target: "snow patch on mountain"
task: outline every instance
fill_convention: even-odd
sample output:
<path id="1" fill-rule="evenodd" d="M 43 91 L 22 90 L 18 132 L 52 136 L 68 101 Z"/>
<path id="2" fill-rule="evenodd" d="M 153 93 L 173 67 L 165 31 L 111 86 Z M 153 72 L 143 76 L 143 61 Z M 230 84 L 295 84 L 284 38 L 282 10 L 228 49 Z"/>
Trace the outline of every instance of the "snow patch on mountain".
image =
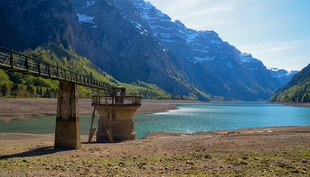
<path id="1" fill-rule="evenodd" d="M 210 43 L 213 44 L 217 44 L 218 45 L 222 43 L 221 41 L 217 40 L 210 40 Z"/>
<path id="2" fill-rule="evenodd" d="M 260 61 L 258 60 L 253 58 L 251 54 L 245 53 L 240 53 L 239 58 L 240 58 L 242 62 L 247 63 L 256 63 Z"/>
<path id="3" fill-rule="evenodd" d="M 226 66 L 231 68 L 235 68 L 235 66 L 233 66 L 233 65 L 229 60 L 226 65 Z"/>
<path id="4" fill-rule="evenodd" d="M 215 59 L 215 55 L 214 57 L 206 57 L 204 58 L 196 57 L 196 60 L 201 62 L 204 61 L 213 61 Z"/>
<path id="5" fill-rule="evenodd" d="M 288 76 L 297 74 L 299 71 L 294 71 L 296 70 L 290 71 L 288 71 L 284 69 L 274 68 L 268 68 L 266 69 L 270 70 L 273 77 L 277 77 L 279 78 L 286 77 Z"/>
<path id="6" fill-rule="evenodd" d="M 132 2 L 136 7 L 140 8 L 140 13 L 141 17 L 145 20 L 157 20 L 158 18 L 162 21 L 171 21 L 171 18 L 167 15 L 163 13 L 154 6 L 149 2 L 148 1 L 146 2 L 139 0 L 133 0 Z M 155 17 L 150 16 L 151 13 L 149 12 L 154 8 L 156 13 L 155 16 Z M 144 10 L 141 10 L 142 9 Z"/>
<path id="7" fill-rule="evenodd" d="M 94 22 L 92 21 L 94 18 L 95 17 L 85 15 L 83 14 L 78 14 L 77 12 L 78 18 L 79 16 L 79 20 L 80 22 L 93 23 L 94 25 Z"/>
<path id="8" fill-rule="evenodd" d="M 205 50 L 193 49 L 193 51 L 198 52 L 204 53 L 208 53 L 209 52 Z"/>

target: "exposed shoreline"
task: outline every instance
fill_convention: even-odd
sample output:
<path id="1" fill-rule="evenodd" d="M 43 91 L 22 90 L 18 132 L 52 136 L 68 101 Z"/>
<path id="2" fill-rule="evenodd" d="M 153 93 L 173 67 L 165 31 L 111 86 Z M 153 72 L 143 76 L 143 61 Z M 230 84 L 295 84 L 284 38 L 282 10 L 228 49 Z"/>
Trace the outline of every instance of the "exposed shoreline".
<path id="1" fill-rule="evenodd" d="M 57 103 L 57 99 L 16 99 L 2 98 L 0 101 L 1 108 L 0 111 L 0 120 L 19 119 L 25 119 L 34 118 L 39 116 L 52 115 L 56 115 Z M 173 105 L 173 103 L 205 103 L 198 101 L 189 101 L 167 100 L 142 100 L 142 106 L 138 109 L 136 113 L 146 113 L 161 112 L 169 110 L 176 109 L 176 105 Z M 91 99 L 80 99 L 78 104 L 79 106 L 79 115 L 91 115 L 93 111 L 93 106 L 91 106 Z"/>
<path id="2" fill-rule="evenodd" d="M 310 176 L 310 126 L 288 126 L 286 127 L 266 127 L 246 128 L 231 130 L 224 130 L 204 132 L 198 132 L 193 134 L 179 133 L 151 132 L 149 136 L 140 139 L 111 144 L 112 143 L 97 143 L 93 142 L 87 145 L 87 135 L 81 135 L 82 147 L 80 150 L 53 150 L 55 135 L 51 134 L 42 135 L 11 133 L 0 133 L 0 176 L 121 176 L 184 176 L 185 174 L 189 176 L 199 174 L 203 176 L 296 176 Z"/>
<path id="3" fill-rule="evenodd" d="M 224 130 L 201 132 L 191 134 L 183 133 L 151 132 L 148 136 L 135 140 L 113 143 L 96 143 L 94 138 L 91 144 L 87 144 L 88 135 L 81 135 L 82 148 L 78 150 L 53 150 L 55 134 L 0 133 L 0 176 L 182 176 L 186 175 L 219 176 L 293 176 L 310 176 L 310 126 L 262 127 L 243 128 L 232 130 Z M 56 99 L 0 99 L 0 104 L 4 109 L 0 109 L 0 116 L 5 117 L 29 118 L 34 115 L 38 116 L 42 114 L 54 115 L 56 111 Z M 182 101 L 144 100 L 137 113 L 159 112 L 174 109 L 177 103 L 203 103 L 205 102 Z M 93 109 L 89 100 L 79 100 L 79 114 L 91 114 Z"/>
<path id="4" fill-rule="evenodd" d="M 0 101 L 1 108 L 0 111 L 0 120 L 21 119 L 32 119 L 39 116 L 52 115 L 56 115 L 57 103 L 57 99 L 35 99 L 1 98 Z M 178 103 L 203 103 L 207 104 L 216 103 L 248 103 L 243 101 L 217 101 L 205 102 L 197 101 L 175 100 L 142 100 L 142 105 L 135 113 L 149 113 L 162 112 L 170 110 L 176 109 Z M 93 110 L 90 99 L 79 99 L 79 115 L 88 115 L 92 114 Z M 304 103 L 282 102 L 255 101 L 254 103 L 265 103 L 278 104 L 292 106 L 310 107 L 310 103 Z"/>
<path id="5" fill-rule="evenodd" d="M 273 104 L 278 104 L 290 106 L 294 106 L 305 107 L 310 107 L 310 102 L 304 102 L 306 103 L 300 102 L 267 102 Z"/>

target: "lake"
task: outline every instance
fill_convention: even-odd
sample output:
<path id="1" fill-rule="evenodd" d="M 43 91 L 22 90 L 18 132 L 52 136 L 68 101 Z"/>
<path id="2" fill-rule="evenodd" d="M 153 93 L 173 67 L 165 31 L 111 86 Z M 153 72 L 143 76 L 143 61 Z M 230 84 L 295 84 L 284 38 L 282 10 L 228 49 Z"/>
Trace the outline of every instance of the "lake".
<path id="1" fill-rule="evenodd" d="M 184 104 L 178 104 L 178 109 L 168 111 L 159 113 L 137 114 L 134 115 L 135 125 L 135 131 L 138 138 L 144 137 L 151 131 L 177 132 L 194 133 L 194 132 L 218 130 L 228 130 L 249 127 L 283 126 L 310 125 L 310 107 L 300 107 L 286 106 L 277 104 L 259 103 L 251 103 L 243 102 L 241 103 L 214 103 Z M 0 121 L 0 133 L 21 133 L 44 134 L 54 134 L 55 128 L 56 116 L 42 116 L 36 119 L 20 120 Z M 81 115 L 80 118 L 81 134 L 88 134 L 89 132 L 91 115 Z M 99 116 L 95 118 L 98 120 Z"/>

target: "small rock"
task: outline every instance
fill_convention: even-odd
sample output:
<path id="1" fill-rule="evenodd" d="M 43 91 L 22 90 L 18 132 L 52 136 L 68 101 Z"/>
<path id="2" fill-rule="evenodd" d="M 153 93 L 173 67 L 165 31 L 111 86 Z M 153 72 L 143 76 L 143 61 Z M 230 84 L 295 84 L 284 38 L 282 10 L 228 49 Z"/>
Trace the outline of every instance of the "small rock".
<path id="1" fill-rule="evenodd" d="M 299 173 L 299 170 L 292 170 L 291 173 Z"/>
<path id="2" fill-rule="evenodd" d="M 308 163 L 308 161 L 306 160 L 302 160 L 302 163 Z"/>
<path id="3" fill-rule="evenodd" d="M 209 155 L 207 154 L 203 157 L 206 159 L 211 159 L 213 158 Z"/>
<path id="4" fill-rule="evenodd" d="M 240 162 L 236 162 L 236 163 L 233 164 L 237 166 L 241 165 L 241 163 Z"/>
<path id="5" fill-rule="evenodd" d="M 244 161 L 241 161 L 240 164 L 244 165 L 248 165 L 248 163 Z"/>
<path id="6" fill-rule="evenodd" d="M 194 165 L 194 162 L 188 160 L 187 159 L 186 164 Z"/>

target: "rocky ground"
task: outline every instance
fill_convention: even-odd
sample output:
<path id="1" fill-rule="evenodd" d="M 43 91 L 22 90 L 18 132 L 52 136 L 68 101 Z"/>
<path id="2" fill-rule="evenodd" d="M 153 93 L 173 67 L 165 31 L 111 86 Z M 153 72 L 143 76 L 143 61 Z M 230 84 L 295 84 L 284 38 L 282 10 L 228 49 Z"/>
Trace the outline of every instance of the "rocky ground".
<path id="1" fill-rule="evenodd" d="M 95 143 L 94 139 L 92 143 L 87 144 L 88 136 L 82 136 L 82 146 L 81 150 L 54 149 L 54 135 L 13 134 L 4 133 L 0 134 L 0 176 L 310 176 L 310 126 L 300 126 L 298 127 L 273 127 L 247 128 L 235 130 L 203 132 L 193 134 L 175 133 L 151 132 L 149 136 L 141 139 L 116 143 Z M 56 99 L 0 99 L 0 119 L 27 118 L 37 115 L 54 115 L 56 111 Z M 142 107 L 137 111 L 142 112 L 156 112 L 174 108 L 174 105 L 162 104 L 169 102 L 143 100 Z M 90 100 L 79 100 L 79 114 L 91 114 L 93 109 L 90 105 Z"/>
<path id="2" fill-rule="evenodd" d="M 82 150 L 53 149 L 53 145 L 54 135 L 1 134 L 0 135 L 0 176 L 310 176 L 310 126 L 303 126 L 301 127 L 278 127 L 250 128 L 226 131 L 201 132 L 193 134 L 171 133 L 164 133 L 154 132 L 142 139 L 111 144 L 112 143 L 94 143 L 86 144 L 87 136 L 82 136 Z"/>

